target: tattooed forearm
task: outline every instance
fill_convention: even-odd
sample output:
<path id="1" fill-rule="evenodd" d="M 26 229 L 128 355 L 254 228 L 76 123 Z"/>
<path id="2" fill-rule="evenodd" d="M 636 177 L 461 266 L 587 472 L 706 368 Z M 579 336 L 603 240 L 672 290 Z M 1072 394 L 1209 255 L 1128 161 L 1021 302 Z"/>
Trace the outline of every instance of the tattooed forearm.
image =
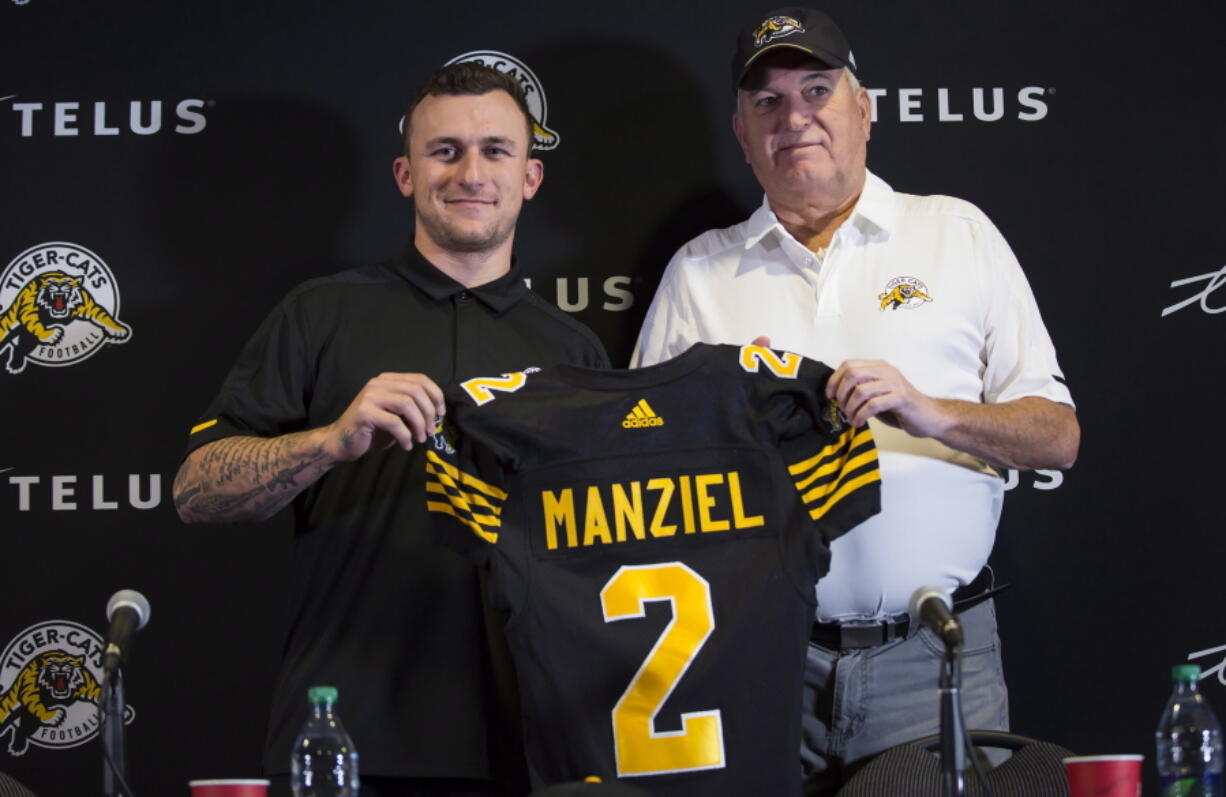
<path id="1" fill-rule="evenodd" d="M 226 523 L 262 520 L 278 512 L 331 467 L 314 432 L 303 432 L 272 438 L 242 437 L 225 438 L 206 445 L 189 455 L 180 468 L 174 483 L 174 504 L 184 522 Z"/>

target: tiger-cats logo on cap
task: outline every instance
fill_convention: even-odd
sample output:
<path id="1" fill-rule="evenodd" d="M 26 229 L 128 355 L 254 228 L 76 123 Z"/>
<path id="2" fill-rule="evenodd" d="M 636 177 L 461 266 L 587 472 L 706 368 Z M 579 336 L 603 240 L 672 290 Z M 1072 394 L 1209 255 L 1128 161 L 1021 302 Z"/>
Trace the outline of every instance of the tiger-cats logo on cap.
<path id="1" fill-rule="evenodd" d="M 933 300 L 929 294 L 927 286 L 921 281 L 914 277 L 902 276 L 891 279 L 887 284 L 884 291 L 876 296 L 880 301 L 879 311 L 902 309 L 909 310 L 915 309 Z"/>
<path id="2" fill-rule="evenodd" d="M 79 245 L 63 242 L 51 242 L 34 246 L 19 254 L 0 275 L 0 360 L 9 374 L 20 374 L 29 362 L 56 367 L 72 365 L 87 359 L 108 343 L 123 343 L 131 338 L 132 329 L 119 320 L 119 293 L 115 277 L 98 255 Z"/>
<path id="3" fill-rule="evenodd" d="M 796 33 L 803 33 L 805 29 L 799 21 L 792 17 L 786 16 L 773 16 L 768 18 L 754 31 L 753 38 L 755 48 L 759 48 L 777 39 Z"/>
<path id="4" fill-rule="evenodd" d="M 13 756 L 25 755 L 31 745 L 48 749 L 62 749 L 84 745 L 99 734 L 98 706 L 101 696 L 103 640 L 95 631 L 74 622 L 59 620 L 39 623 L 23 630 L 10 641 L 0 656 L 0 740 L 7 738 L 6 751 Z M 129 704 L 124 712 L 124 724 L 130 724 L 136 714 Z"/>
<path id="5" fill-rule="evenodd" d="M 544 90 L 539 79 L 523 61 L 507 53 L 491 50 L 469 51 L 457 56 L 446 62 L 445 66 L 459 63 L 476 62 L 514 77 L 520 82 L 532 117 L 534 134 L 533 148 L 539 151 L 554 150 L 560 143 L 560 135 L 547 127 L 547 103 Z"/>

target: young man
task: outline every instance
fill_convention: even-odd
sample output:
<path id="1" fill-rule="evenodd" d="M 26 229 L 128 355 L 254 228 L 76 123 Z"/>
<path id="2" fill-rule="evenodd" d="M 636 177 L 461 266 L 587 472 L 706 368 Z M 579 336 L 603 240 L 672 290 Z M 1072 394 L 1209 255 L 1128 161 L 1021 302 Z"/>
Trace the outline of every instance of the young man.
<path id="1" fill-rule="evenodd" d="M 517 81 L 493 69 L 470 63 L 447 66 L 427 78 L 406 115 L 405 154 L 393 163 L 397 186 L 415 205 L 414 243 L 395 261 L 310 281 L 293 290 L 260 327 L 189 438 L 189 451 L 174 482 L 175 503 L 184 522 L 262 521 L 293 502 L 295 525 L 292 579 L 293 610 L 274 696 L 264 764 L 267 773 L 287 772 L 292 741 L 306 717 L 306 690 L 317 683 L 338 686 L 342 717 L 361 757 L 362 794 L 502 794 L 490 781 L 488 718 L 495 696 L 476 572 L 461 556 L 434 544 L 426 530 L 423 453 L 436 416 L 445 413 L 439 383 L 560 362 L 608 368 L 604 349 L 592 332 L 528 290 L 511 256 L 516 218 L 543 182 L 543 163 L 531 157 L 532 121 Z"/>

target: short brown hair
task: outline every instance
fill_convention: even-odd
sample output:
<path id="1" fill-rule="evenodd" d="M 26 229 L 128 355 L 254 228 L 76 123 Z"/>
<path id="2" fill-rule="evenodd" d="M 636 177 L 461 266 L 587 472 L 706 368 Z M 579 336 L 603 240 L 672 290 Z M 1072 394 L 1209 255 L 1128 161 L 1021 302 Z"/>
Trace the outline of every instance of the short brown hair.
<path id="1" fill-rule="evenodd" d="M 510 95 L 525 116 L 529 154 L 533 147 L 535 121 L 528 106 L 522 86 L 515 77 L 477 62 L 462 62 L 444 66 L 431 73 L 417 89 L 404 117 L 404 136 L 403 141 L 406 158 L 409 154 L 410 122 L 413 111 L 428 96 L 441 96 L 481 95 L 496 91 L 503 91 Z"/>

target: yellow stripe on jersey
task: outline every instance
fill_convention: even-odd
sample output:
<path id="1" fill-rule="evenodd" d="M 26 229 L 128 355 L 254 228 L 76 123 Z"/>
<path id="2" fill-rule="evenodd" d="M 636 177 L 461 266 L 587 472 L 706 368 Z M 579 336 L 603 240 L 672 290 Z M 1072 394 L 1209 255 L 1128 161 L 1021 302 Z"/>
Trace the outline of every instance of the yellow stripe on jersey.
<path id="1" fill-rule="evenodd" d="M 494 526 L 501 525 L 498 516 L 501 512 L 501 506 L 494 506 L 481 494 L 460 489 L 456 482 L 444 473 L 431 470 L 431 466 L 427 465 L 427 472 L 436 477 L 437 481 L 426 481 L 426 492 L 445 496 L 455 506 L 467 512 L 474 517 L 479 516 L 486 517 L 485 521 L 486 525 Z"/>
<path id="2" fill-rule="evenodd" d="M 834 479 L 802 494 L 802 500 L 806 503 L 811 503 L 822 500 L 836 489 L 841 481 L 845 479 L 847 474 L 857 470 L 866 465 L 872 465 L 874 471 L 876 470 L 877 454 L 875 448 L 870 450 L 838 464 L 842 466 L 835 469 L 842 475 L 838 480 Z"/>
<path id="3" fill-rule="evenodd" d="M 501 514 L 502 505 L 494 505 L 480 493 L 474 492 L 467 492 L 460 490 L 450 478 L 444 474 L 439 476 L 439 481 L 427 481 L 426 486 L 427 492 L 450 497 L 454 489 L 458 498 L 466 502 L 470 507 L 474 506 L 481 507 L 489 514 L 493 516 L 493 522 L 497 524 L 497 516 Z M 427 465 L 427 472 L 432 473 L 431 466 Z"/>
<path id="4" fill-rule="evenodd" d="M 821 462 L 842 450 L 849 447 L 849 440 L 852 447 L 863 443 L 866 436 L 872 436 L 866 427 L 857 435 L 855 430 L 849 428 L 843 432 L 835 442 L 825 447 L 815 455 L 805 460 L 793 464 L 788 467 L 789 473 L 794 476 L 818 466 Z"/>
<path id="5" fill-rule="evenodd" d="M 429 511 L 450 515 L 468 527 L 478 536 L 490 543 L 497 543 L 498 536 L 496 532 L 487 531 L 479 522 L 460 513 L 449 503 L 427 501 L 427 507 Z"/>
<path id="6" fill-rule="evenodd" d="M 433 469 L 427 464 L 427 474 L 435 477 L 435 481 L 427 481 L 426 486 L 427 492 L 446 496 L 452 504 L 474 516 L 481 515 L 488 515 L 487 525 L 499 525 L 498 516 L 501 511 L 501 506 L 495 506 L 479 493 L 462 490 L 457 482 L 446 474 Z"/>
<path id="7" fill-rule="evenodd" d="M 218 423 L 218 419 L 213 419 L 199 424 L 192 427 L 188 435 L 210 428 Z"/>
<path id="8" fill-rule="evenodd" d="M 873 470 L 848 481 L 823 505 L 810 511 L 810 515 L 814 520 L 818 520 L 847 495 L 868 484 L 880 481 L 880 471 L 874 468 Z"/>
<path id="9" fill-rule="evenodd" d="M 815 481 L 838 471 L 847 451 L 857 443 L 853 438 L 854 430 L 849 429 L 840 436 L 836 442 L 823 448 L 817 455 L 801 462 L 789 466 L 789 473 L 795 477 L 809 470 L 808 476 L 796 481 L 797 490 L 803 490 Z"/>
<path id="10" fill-rule="evenodd" d="M 488 498 L 477 492 L 463 490 L 457 482 L 447 474 L 436 469 L 431 464 L 427 464 L 427 475 L 435 476 L 435 480 L 427 480 L 426 487 L 427 492 L 444 495 L 456 506 L 474 515 L 489 515 L 487 525 L 499 525 L 498 516 L 501 512 L 501 505 L 494 505 Z"/>
<path id="11" fill-rule="evenodd" d="M 795 479 L 795 485 L 812 518 L 819 519 L 825 515 L 845 497 L 865 485 L 880 481 L 877 453 L 870 430 L 865 427 L 858 430 L 848 429 L 833 443 L 825 447 L 815 455 L 789 466 L 788 471 Z"/>
<path id="12" fill-rule="evenodd" d="M 444 461 L 434 451 L 427 451 L 427 461 L 439 467 L 442 472 L 466 486 L 477 489 L 493 498 L 501 500 L 507 498 L 508 494 L 499 488 L 489 484 L 467 473 Z"/>
<path id="13" fill-rule="evenodd" d="M 500 516 L 503 501 L 507 496 L 506 492 L 475 477 L 442 460 L 434 451 L 427 451 L 427 476 L 426 489 L 427 493 L 443 497 L 446 501 L 427 500 L 427 510 L 454 517 L 487 542 L 496 543 L 498 539 L 497 529 L 501 524 Z"/>

